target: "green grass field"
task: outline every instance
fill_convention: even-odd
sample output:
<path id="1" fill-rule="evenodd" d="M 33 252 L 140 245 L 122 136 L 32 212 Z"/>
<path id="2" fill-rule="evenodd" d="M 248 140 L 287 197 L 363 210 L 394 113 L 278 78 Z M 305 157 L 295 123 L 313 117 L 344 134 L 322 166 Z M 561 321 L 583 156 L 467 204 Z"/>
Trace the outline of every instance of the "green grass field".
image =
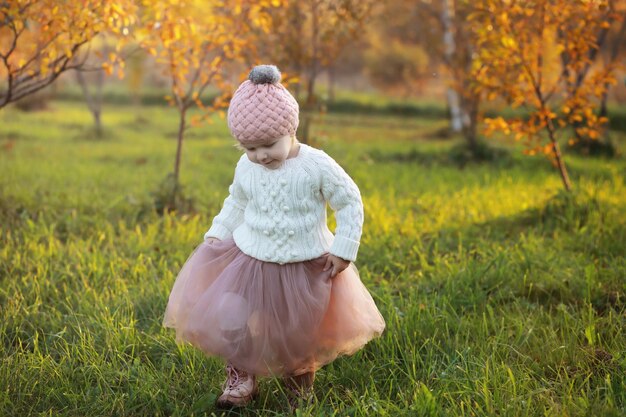
<path id="1" fill-rule="evenodd" d="M 561 179 L 547 160 L 522 156 L 516 145 L 492 142 L 510 152 L 495 162 L 457 166 L 448 155 L 458 141 L 436 139 L 446 120 L 328 113 L 314 125 L 315 144 L 341 163 L 361 187 L 367 216 L 357 266 L 388 324 L 385 334 L 354 356 L 341 358 L 318 372 L 315 401 L 298 415 L 320 416 L 624 416 L 626 411 L 626 161 L 565 156 L 576 192 L 569 196 L 561 192 Z M 194 200 L 195 211 L 158 216 L 152 208 L 152 194 L 173 166 L 177 117 L 173 108 L 120 106 L 104 108 L 105 138 L 93 139 L 90 117 L 82 103 L 53 102 L 48 112 L 24 113 L 5 108 L 0 116 L 0 415 L 103 416 L 221 415 L 212 405 L 224 380 L 223 365 L 188 346 L 176 345 L 172 331 L 161 328 L 162 315 L 175 275 L 206 230 L 224 200 L 238 154 L 222 120 L 190 131 L 184 146 L 182 177 L 186 195 Z M 252 407 L 225 415 L 270 416 L 286 414 L 286 398 L 277 379 L 264 379 L 261 396 Z M 612 135 L 622 154 L 626 149 L 626 133 Z"/>

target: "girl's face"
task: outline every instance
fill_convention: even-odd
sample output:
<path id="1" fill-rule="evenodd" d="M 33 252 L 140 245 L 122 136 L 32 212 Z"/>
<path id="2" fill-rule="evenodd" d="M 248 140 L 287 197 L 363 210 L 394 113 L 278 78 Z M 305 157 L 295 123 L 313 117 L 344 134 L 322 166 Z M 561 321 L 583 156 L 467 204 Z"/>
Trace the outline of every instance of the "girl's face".
<path id="1" fill-rule="evenodd" d="M 239 143 L 245 151 L 250 161 L 264 166 L 269 169 L 276 169 L 287 159 L 296 155 L 298 150 L 296 137 L 288 135 L 275 139 L 267 140 L 261 143 L 252 145 Z"/>

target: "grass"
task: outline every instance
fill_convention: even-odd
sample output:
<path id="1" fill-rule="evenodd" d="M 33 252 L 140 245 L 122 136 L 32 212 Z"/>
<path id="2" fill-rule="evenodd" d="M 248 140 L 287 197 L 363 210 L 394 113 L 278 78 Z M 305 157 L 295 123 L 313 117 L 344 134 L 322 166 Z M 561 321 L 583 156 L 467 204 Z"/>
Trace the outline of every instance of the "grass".
<path id="1" fill-rule="evenodd" d="M 566 154 L 576 193 L 565 195 L 556 172 L 545 159 L 522 157 L 515 146 L 500 141 L 505 156 L 493 163 L 458 165 L 448 156 L 458 141 L 436 139 L 446 121 L 434 118 L 405 118 L 388 115 L 326 114 L 314 126 L 315 143 L 341 163 L 361 187 L 366 211 L 366 222 L 357 266 L 388 324 L 384 335 L 353 356 L 340 359 L 320 370 L 315 388 L 316 400 L 298 414 L 317 416 L 538 416 L 622 416 L 626 411 L 626 192 L 624 159 L 592 159 Z M 151 194 L 173 166 L 177 120 L 174 111 L 163 107 L 134 108 L 124 105 L 104 109 L 105 139 L 93 140 L 88 113 L 80 103 L 53 102 L 50 111 L 26 114 L 9 109 L 0 112 L 0 415 L 120 416 L 125 415 L 221 415 L 212 407 L 224 378 L 221 362 L 174 342 L 174 333 L 161 327 L 162 314 L 176 273 L 203 235 L 227 193 L 238 154 L 222 121 L 191 131 L 184 147 L 182 179 L 187 195 L 195 200 L 195 212 L 157 216 L 152 209 Z M 284 415 L 287 405 L 278 380 L 265 379 L 255 406 L 224 415 L 263 416 Z M 615 132 L 616 145 L 624 152 L 626 135 Z"/>

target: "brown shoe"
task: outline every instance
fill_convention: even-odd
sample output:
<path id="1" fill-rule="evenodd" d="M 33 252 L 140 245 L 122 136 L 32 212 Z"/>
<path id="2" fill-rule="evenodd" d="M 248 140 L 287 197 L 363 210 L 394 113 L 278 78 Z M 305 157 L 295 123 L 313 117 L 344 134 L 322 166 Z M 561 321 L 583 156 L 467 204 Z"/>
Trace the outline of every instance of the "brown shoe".
<path id="1" fill-rule="evenodd" d="M 298 375 L 285 377 L 284 380 L 285 385 L 289 399 L 289 405 L 292 412 L 296 410 L 301 403 L 309 403 L 313 396 L 313 386 L 315 375 L 314 371 Z"/>
<path id="2" fill-rule="evenodd" d="M 223 387 L 224 391 L 220 397 L 216 400 L 216 406 L 220 408 L 229 408 L 245 406 L 251 402 L 258 394 L 258 386 L 254 375 L 249 375 L 247 372 L 240 370 L 229 364 L 226 368 L 227 374 L 227 379 Z"/>

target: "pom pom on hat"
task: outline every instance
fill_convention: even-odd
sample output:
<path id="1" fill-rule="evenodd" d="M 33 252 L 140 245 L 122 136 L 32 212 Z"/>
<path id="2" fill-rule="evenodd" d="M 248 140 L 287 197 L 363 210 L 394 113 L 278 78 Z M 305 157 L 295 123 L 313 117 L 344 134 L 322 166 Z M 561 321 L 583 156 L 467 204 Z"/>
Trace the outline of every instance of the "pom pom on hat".
<path id="1" fill-rule="evenodd" d="M 228 125 L 233 136 L 240 142 L 246 144 L 253 144 L 290 135 L 295 135 L 299 121 L 299 107 L 297 102 L 288 90 L 280 83 L 281 73 L 275 65 L 260 65 L 253 68 L 247 80 L 240 85 L 232 97 L 228 111 Z"/>
<path id="2" fill-rule="evenodd" d="M 281 81 L 281 73 L 275 65 L 260 65 L 253 68 L 249 74 L 248 78 L 252 83 L 257 84 L 275 84 Z"/>

